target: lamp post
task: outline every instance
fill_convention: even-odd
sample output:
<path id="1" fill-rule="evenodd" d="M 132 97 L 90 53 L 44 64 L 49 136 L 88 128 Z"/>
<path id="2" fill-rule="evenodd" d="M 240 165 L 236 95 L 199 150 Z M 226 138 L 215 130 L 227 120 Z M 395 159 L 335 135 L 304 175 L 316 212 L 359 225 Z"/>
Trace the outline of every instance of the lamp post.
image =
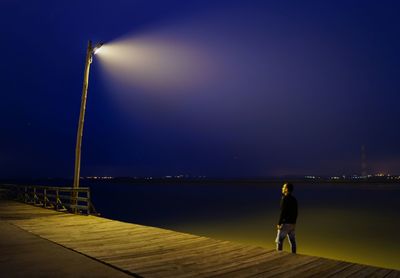
<path id="1" fill-rule="evenodd" d="M 75 165 L 74 178 L 73 189 L 74 187 L 73 196 L 73 205 L 75 205 L 74 211 L 77 211 L 76 205 L 78 204 L 77 200 L 78 194 L 77 190 L 79 188 L 80 176 L 81 152 L 81 150 L 83 131 L 84 121 L 86 106 L 87 94 L 89 78 L 90 66 L 92 62 L 93 56 L 98 50 L 102 45 L 102 43 L 96 44 L 93 48 L 91 40 L 89 40 L 87 48 L 85 66 L 83 84 L 81 103 L 80 112 L 76 142 L 75 157 Z"/>

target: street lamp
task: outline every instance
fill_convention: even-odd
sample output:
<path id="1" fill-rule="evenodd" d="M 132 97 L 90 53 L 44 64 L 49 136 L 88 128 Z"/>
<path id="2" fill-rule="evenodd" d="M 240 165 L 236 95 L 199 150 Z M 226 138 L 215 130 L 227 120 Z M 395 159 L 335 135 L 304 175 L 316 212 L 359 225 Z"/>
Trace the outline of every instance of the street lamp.
<path id="1" fill-rule="evenodd" d="M 86 55 L 86 58 L 84 74 L 82 94 L 80 113 L 78 125 L 77 137 L 76 141 L 75 160 L 75 164 L 74 179 L 73 188 L 79 189 L 80 175 L 81 151 L 82 138 L 84 121 L 86 106 L 87 94 L 89 77 L 90 65 L 92 63 L 93 55 L 95 55 L 103 44 L 101 43 L 96 44 L 93 48 L 92 43 L 89 39 Z M 74 190 L 73 197 L 73 203 L 75 206 L 75 211 L 77 210 L 76 206 L 78 202 L 77 203 L 78 191 Z"/>

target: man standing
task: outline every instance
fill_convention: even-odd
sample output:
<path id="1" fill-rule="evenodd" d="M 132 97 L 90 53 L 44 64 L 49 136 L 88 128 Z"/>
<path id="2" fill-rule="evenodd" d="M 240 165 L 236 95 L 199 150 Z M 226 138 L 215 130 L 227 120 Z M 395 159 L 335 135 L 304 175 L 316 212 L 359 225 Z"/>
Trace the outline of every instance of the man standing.
<path id="1" fill-rule="evenodd" d="M 279 220 L 277 227 L 278 231 L 277 232 L 276 245 L 277 243 L 277 250 L 280 251 L 283 249 L 283 242 L 287 235 L 291 246 L 292 253 L 296 253 L 295 225 L 296 223 L 298 212 L 298 206 L 296 198 L 292 195 L 293 189 L 293 185 L 289 183 L 285 183 L 282 188 L 282 197 L 280 205 L 280 211 L 281 209 Z"/>

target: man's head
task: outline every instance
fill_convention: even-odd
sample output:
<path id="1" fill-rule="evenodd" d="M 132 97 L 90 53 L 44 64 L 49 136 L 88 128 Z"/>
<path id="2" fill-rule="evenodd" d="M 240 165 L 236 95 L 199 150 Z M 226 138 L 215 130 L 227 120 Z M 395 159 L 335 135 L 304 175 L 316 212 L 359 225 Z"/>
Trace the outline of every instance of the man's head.
<path id="1" fill-rule="evenodd" d="M 284 185 L 283 183 L 282 190 L 282 194 L 286 196 L 292 193 L 293 189 L 293 184 L 289 183 L 285 183 Z"/>

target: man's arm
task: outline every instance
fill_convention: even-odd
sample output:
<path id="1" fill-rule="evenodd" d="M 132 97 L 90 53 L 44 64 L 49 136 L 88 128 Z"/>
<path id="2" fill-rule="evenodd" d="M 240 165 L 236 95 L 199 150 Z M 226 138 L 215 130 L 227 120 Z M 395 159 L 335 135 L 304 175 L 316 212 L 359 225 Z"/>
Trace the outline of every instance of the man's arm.
<path id="1" fill-rule="evenodd" d="M 283 223 L 283 220 L 285 216 L 286 210 L 286 206 L 287 206 L 286 202 L 286 198 L 282 198 L 281 204 L 281 208 L 280 215 L 278 223 L 277 228 L 280 229 Z"/>

